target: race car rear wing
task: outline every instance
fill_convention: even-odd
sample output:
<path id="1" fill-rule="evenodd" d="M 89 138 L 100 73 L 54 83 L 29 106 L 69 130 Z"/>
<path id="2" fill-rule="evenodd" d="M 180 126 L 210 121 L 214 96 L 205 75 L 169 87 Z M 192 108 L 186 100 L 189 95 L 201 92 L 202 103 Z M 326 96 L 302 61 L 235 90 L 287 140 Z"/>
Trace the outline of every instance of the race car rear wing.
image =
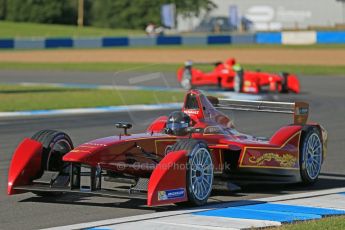
<path id="1" fill-rule="evenodd" d="M 260 101 L 238 100 L 224 99 L 219 98 L 219 99 L 212 97 L 207 97 L 210 101 L 215 107 L 216 109 L 231 110 L 247 111 L 262 112 L 274 113 L 293 114 L 294 120 L 294 124 L 302 125 L 306 123 L 308 118 L 309 110 L 309 104 L 304 102 L 292 102 L 294 103 L 286 102 L 282 102 Z"/>
<path id="2" fill-rule="evenodd" d="M 217 66 L 222 63 L 221 61 L 211 62 L 194 62 L 190 60 L 189 60 L 184 63 L 185 67 L 186 68 L 193 67 L 191 66 L 198 65 L 212 65 Z"/>

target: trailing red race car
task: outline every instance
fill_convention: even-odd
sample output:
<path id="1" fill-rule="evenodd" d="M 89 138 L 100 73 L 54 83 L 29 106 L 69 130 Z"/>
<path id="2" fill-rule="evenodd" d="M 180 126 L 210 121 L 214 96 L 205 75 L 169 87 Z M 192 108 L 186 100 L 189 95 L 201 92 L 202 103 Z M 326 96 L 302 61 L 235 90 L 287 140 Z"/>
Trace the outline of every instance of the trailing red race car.
<path id="1" fill-rule="evenodd" d="M 317 182 L 326 151 L 327 133 L 318 123 L 307 123 L 308 111 L 308 104 L 301 102 L 290 103 L 272 102 L 239 101 L 209 97 L 196 90 L 191 90 L 186 95 L 182 110 L 158 118 L 148 128 L 146 132 L 137 134 L 129 134 L 127 130 L 133 126 L 129 123 L 121 122 L 116 124 L 117 128 L 123 129 L 122 134 L 93 140 L 74 148 L 69 136 L 61 131 L 43 130 L 22 141 L 14 153 L 8 175 L 8 195 L 30 191 L 39 195 L 69 193 L 84 193 L 120 197 L 145 198 L 149 206 L 173 203 L 195 205 L 202 205 L 206 203 L 213 188 L 220 185 L 224 187 L 234 183 L 239 185 L 243 182 L 268 183 L 290 183 L 301 182 L 308 184 Z M 282 126 L 271 138 L 260 138 L 238 132 L 235 128 L 231 119 L 218 110 L 222 109 L 283 113 L 292 113 L 294 118 L 293 124 Z"/>
<path id="2" fill-rule="evenodd" d="M 235 59 L 231 58 L 225 62 L 207 63 L 198 63 L 201 64 L 211 64 L 215 65 L 214 71 L 206 73 L 194 67 L 192 61 L 187 61 L 184 66 L 177 70 L 177 79 L 183 88 L 187 90 L 200 86 L 217 86 L 222 89 L 234 90 L 235 92 L 252 93 L 256 94 L 265 91 L 281 93 L 286 93 L 291 92 L 296 93 L 300 93 L 300 86 L 298 78 L 294 75 L 289 73 L 283 72 L 279 74 L 270 73 L 258 71 L 250 71 L 244 70 L 240 65 L 236 64 Z"/>

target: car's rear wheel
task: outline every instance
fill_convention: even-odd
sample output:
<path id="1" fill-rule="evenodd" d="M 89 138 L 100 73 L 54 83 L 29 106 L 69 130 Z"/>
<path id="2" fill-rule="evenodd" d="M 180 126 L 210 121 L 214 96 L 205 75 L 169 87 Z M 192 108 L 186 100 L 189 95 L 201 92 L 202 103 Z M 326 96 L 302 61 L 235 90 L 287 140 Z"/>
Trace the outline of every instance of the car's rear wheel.
<path id="1" fill-rule="evenodd" d="M 300 171 L 302 183 L 307 185 L 315 183 L 318 179 L 321 169 L 323 153 L 323 147 L 319 130 L 315 127 L 309 127 L 302 132 L 300 147 Z"/>
<path id="2" fill-rule="evenodd" d="M 281 93 L 287 93 L 289 92 L 288 83 L 288 79 L 289 73 L 286 72 L 282 72 L 281 74 L 282 80 L 281 89 Z"/>
<path id="3" fill-rule="evenodd" d="M 198 140 L 189 139 L 185 139 L 179 141 L 173 145 L 171 151 L 187 150 L 189 156 L 187 164 L 186 185 L 188 200 L 187 202 L 177 203 L 177 205 L 190 206 L 200 206 L 206 204 L 212 190 L 213 178 L 213 167 L 212 158 L 210 152 L 206 143 L 202 141 Z"/>
<path id="4" fill-rule="evenodd" d="M 41 169 L 37 177 L 37 179 L 41 177 L 45 170 L 58 172 L 63 171 L 67 173 L 69 172 L 69 164 L 63 162 L 63 157 L 66 153 L 70 152 L 73 148 L 73 144 L 70 137 L 65 133 L 60 131 L 50 130 L 42 130 L 33 135 L 31 139 L 35 140 L 41 143 L 43 147 L 41 158 Z M 57 195 L 62 193 L 34 192 L 38 195 Z"/>

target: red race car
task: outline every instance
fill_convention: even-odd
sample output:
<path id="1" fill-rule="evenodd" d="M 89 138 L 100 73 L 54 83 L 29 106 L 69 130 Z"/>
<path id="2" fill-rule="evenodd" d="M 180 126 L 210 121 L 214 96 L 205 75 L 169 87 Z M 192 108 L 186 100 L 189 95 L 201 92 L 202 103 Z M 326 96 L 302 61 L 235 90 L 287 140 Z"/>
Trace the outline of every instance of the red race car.
<path id="1" fill-rule="evenodd" d="M 193 205 L 205 205 L 213 188 L 220 185 L 225 188 L 234 183 L 239 185 L 243 182 L 266 183 L 289 183 L 302 182 L 306 185 L 317 181 L 326 150 L 327 133 L 318 123 L 307 123 L 308 111 L 308 103 L 294 102 L 296 103 L 240 101 L 207 97 L 199 91 L 191 90 L 186 95 L 182 110 L 158 118 L 148 127 L 146 132 L 137 134 L 129 134 L 130 123 L 120 122 L 115 125 L 124 132 L 121 134 L 90 141 L 75 148 L 69 136 L 61 131 L 45 130 L 38 132 L 30 138 L 24 139 L 15 150 L 11 163 L 8 176 L 8 195 L 30 191 L 39 195 L 69 193 L 85 193 L 108 196 L 141 198 L 146 199 L 149 206 L 174 203 Z M 236 130 L 231 118 L 218 111 L 223 109 L 293 114 L 294 123 L 281 127 L 271 138 L 261 138 L 241 133 Z"/>
<path id="2" fill-rule="evenodd" d="M 291 92 L 296 93 L 300 93 L 300 86 L 298 78 L 295 75 L 284 72 L 280 74 L 276 74 L 257 71 L 250 71 L 244 70 L 240 65 L 236 64 L 235 59 L 231 58 L 223 63 L 221 62 L 211 63 L 215 65 L 214 71 L 206 73 L 194 67 L 192 61 L 187 61 L 184 66 L 177 70 L 177 79 L 183 88 L 187 90 L 200 86 L 217 86 L 222 89 L 234 90 L 236 92 L 251 93 L 256 94 L 265 91 L 281 93 L 286 93 Z M 212 64 L 210 63 L 198 63 L 201 64 Z"/>

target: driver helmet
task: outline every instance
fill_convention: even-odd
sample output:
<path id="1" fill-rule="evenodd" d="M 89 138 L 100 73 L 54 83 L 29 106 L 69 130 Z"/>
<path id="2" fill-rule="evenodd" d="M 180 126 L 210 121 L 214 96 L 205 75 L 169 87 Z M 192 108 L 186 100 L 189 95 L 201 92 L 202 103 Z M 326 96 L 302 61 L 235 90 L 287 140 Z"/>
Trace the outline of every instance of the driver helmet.
<path id="1" fill-rule="evenodd" d="M 172 134 L 178 136 L 183 136 L 187 134 L 187 129 L 190 125 L 191 120 L 189 116 L 185 113 L 180 111 L 175 111 L 170 114 L 166 125 L 166 130 L 168 134 Z"/>

